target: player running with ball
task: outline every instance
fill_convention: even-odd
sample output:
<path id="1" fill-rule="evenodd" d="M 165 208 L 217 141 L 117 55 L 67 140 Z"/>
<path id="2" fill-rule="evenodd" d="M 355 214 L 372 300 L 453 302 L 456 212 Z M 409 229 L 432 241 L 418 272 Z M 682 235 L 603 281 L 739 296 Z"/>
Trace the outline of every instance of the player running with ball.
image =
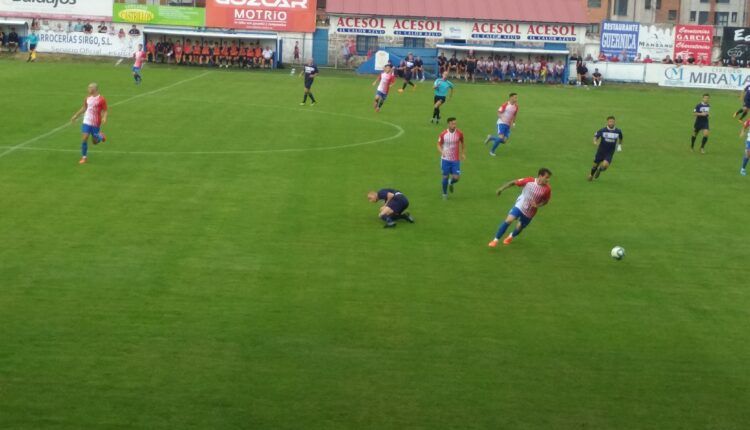
<path id="1" fill-rule="evenodd" d="M 500 196 L 502 192 L 514 186 L 523 188 L 522 192 L 505 220 L 500 226 L 494 238 L 487 246 L 495 248 L 502 237 L 513 222 L 519 221 L 514 231 L 506 237 L 502 244 L 509 245 L 531 223 L 539 208 L 548 204 L 551 198 L 551 188 L 549 184 L 552 173 L 549 169 L 541 168 L 536 178 L 530 177 L 516 180 L 508 182 L 498 189 L 496 194 Z"/>

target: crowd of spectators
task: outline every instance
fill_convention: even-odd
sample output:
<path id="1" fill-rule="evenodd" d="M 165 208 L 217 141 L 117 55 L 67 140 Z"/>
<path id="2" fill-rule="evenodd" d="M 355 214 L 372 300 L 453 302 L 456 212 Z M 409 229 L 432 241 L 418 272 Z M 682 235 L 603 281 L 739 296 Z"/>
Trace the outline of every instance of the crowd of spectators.
<path id="1" fill-rule="evenodd" d="M 520 83 L 562 83 L 565 71 L 565 63 L 561 60 L 555 61 L 554 57 L 548 56 L 539 56 L 535 57 L 529 56 L 525 59 L 513 56 L 490 55 L 477 57 L 474 52 L 470 51 L 466 57 L 459 58 L 454 53 L 449 59 L 442 52 L 437 59 L 438 69 L 440 74 L 446 71 L 455 79 L 462 79 L 468 82 L 484 81 L 489 82 L 501 82 L 508 81 Z"/>
<path id="2" fill-rule="evenodd" d="M 262 47 L 259 41 L 246 43 L 238 40 L 203 40 L 179 39 L 174 41 L 170 38 L 162 38 L 155 40 L 149 39 L 144 48 L 147 55 L 147 62 L 155 63 L 226 68 L 275 68 L 275 52 L 268 46 Z"/>
<path id="3" fill-rule="evenodd" d="M 685 65 L 711 65 L 711 61 L 701 56 L 697 58 L 691 53 L 684 55 L 677 55 L 674 59 L 668 54 L 664 57 L 660 59 L 654 59 L 647 55 L 644 56 L 640 53 L 634 56 L 630 55 L 624 50 L 617 54 L 608 56 L 601 51 L 596 59 L 589 54 L 582 60 L 591 63 L 603 62 L 622 63 L 642 63 L 644 64 L 655 63 Z M 573 61 L 581 57 L 580 54 L 573 56 Z"/>

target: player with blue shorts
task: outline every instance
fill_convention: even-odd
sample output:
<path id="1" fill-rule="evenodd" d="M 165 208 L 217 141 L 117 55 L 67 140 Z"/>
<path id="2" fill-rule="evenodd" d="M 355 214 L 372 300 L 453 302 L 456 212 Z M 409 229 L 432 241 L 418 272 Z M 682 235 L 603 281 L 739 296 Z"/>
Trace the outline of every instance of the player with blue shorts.
<path id="1" fill-rule="evenodd" d="M 515 126 L 515 122 L 518 112 L 518 95 L 515 93 L 511 93 L 507 101 L 498 109 L 497 132 L 497 136 L 489 135 L 488 134 L 484 142 L 486 146 L 492 140 L 494 143 L 490 151 L 490 156 L 495 156 L 499 145 L 507 143 L 510 138 L 511 128 Z"/>
<path id="2" fill-rule="evenodd" d="M 396 81 L 395 75 L 393 73 L 391 64 L 386 64 L 380 76 L 373 82 L 373 86 L 377 85 L 377 89 L 375 97 L 374 108 L 376 112 L 380 112 L 381 109 L 386 100 L 391 87 Z"/>
<path id="3" fill-rule="evenodd" d="M 548 204 L 551 198 L 551 189 L 549 182 L 552 174 L 550 170 L 542 167 L 538 172 L 537 178 L 529 177 L 508 182 L 498 189 L 496 193 L 499 197 L 506 189 L 516 186 L 522 188 L 522 194 L 518 197 L 514 206 L 509 212 L 505 220 L 500 226 L 493 240 L 489 243 L 488 247 L 495 248 L 502 237 L 512 223 L 519 221 L 514 231 L 503 240 L 503 245 L 509 245 L 531 223 L 539 208 Z"/>
<path id="4" fill-rule="evenodd" d="M 441 78 L 439 78 L 435 81 L 433 86 L 435 95 L 434 98 L 434 106 L 433 115 L 431 122 L 438 124 L 440 120 L 440 107 L 447 102 L 447 97 L 450 95 L 451 99 L 454 91 L 454 84 L 448 80 L 450 74 L 446 71 L 444 71 Z"/>
<path id="5" fill-rule="evenodd" d="M 133 54 L 134 60 L 134 64 L 132 68 L 134 78 L 136 85 L 139 85 L 142 81 L 141 71 L 143 64 L 146 59 L 147 55 L 145 51 L 143 51 L 143 45 L 139 43 L 137 51 Z"/>
<path id="6" fill-rule="evenodd" d="M 740 174 L 743 176 L 747 176 L 747 169 L 748 161 L 750 158 L 750 120 L 748 120 L 743 123 L 743 129 L 739 136 L 746 135 L 745 148 Z"/>
<path id="7" fill-rule="evenodd" d="M 88 85 L 88 95 L 84 101 L 82 106 L 74 115 L 71 119 L 71 122 L 75 122 L 80 115 L 84 113 L 84 118 L 81 130 L 82 132 L 82 140 L 81 149 L 82 157 L 79 163 L 83 164 L 87 163 L 88 140 L 91 138 L 94 144 L 102 143 L 106 141 L 106 137 L 100 128 L 107 122 L 108 112 L 107 100 L 99 93 L 98 85 L 95 82 Z"/>
<path id="8" fill-rule="evenodd" d="M 738 120 L 743 123 L 750 109 L 750 83 L 744 87 L 740 96 L 743 100 L 743 106 L 733 114 L 733 117 L 736 118 L 740 116 Z"/>
<path id="9" fill-rule="evenodd" d="M 448 191 L 454 193 L 454 185 L 459 182 L 461 173 L 461 161 L 466 159 L 465 153 L 464 134 L 456 127 L 456 118 L 447 118 L 448 128 L 440 134 L 437 144 L 437 148 L 441 155 L 442 187 L 442 196 L 445 201 L 448 197 Z"/>

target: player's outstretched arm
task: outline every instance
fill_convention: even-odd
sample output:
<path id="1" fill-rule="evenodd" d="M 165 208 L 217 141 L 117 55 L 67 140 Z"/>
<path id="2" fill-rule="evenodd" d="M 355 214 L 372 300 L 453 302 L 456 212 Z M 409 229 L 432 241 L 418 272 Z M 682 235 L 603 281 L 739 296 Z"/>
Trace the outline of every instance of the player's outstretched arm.
<path id="1" fill-rule="evenodd" d="M 514 180 L 513 180 L 504 184 L 496 191 L 496 195 L 499 196 L 506 190 L 514 185 L 516 181 Z"/>

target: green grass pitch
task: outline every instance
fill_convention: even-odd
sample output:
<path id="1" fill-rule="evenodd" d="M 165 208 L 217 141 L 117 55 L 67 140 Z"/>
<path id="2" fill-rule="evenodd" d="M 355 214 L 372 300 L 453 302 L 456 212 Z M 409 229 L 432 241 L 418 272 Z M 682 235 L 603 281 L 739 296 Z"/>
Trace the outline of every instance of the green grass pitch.
<path id="1" fill-rule="evenodd" d="M 145 67 L 143 86 L 134 86 L 128 66 L 96 63 L 27 64 L 0 60 L 2 111 L 0 127 L 0 429 L 459 429 L 746 429 L 750 420 L 750 299 L 747 277 L 749 181 L 738 174 L 744 145 L 732 113 L 740 105 L 735 93 L 712 91 L 712 134 L 706 155 L 689 152 L 692 110 L 703 91 L 608 85 L 600 89 L 458 83 L 455 97 L 443 108 L 443 117 L 456 115 L 469 143 L 462 179 L 449 201 L 441 201 L 439 157 L 434 144 L 441 128 L 430 124 L 432 93 L 427 83 L 402 95 L 393 92 L 380 115 L 372 112 L 372 78 L 324 71 L 313 88 L 319 105 L 301 108 L 302 81 L 286 73 L 214 71 Z M 490 250 L 486 246 L 517 196 L 514 189 L 497 199 L 493 191 L 504 181 L 533 174 L 542 166 L 552 169 L 553 200 L 511 246 Z M 79 126 L 61 127 L 79 107 L 91 81 L 98 82 L 111 105 L 106 144 L 91 148 L 88 165 L 78 166 Z M 624 149 L 597 183 L 585 181 L 594 152 L 592 136 L 612 113 L 625 133 Z M 365 192 L 385 186 L 399 187 L 411 200 L 416 224 L 385 230 Z M 494 129 L 495 111 L 510 91 L 520 92 L 520 113 L 512 140 L 491 159 L 481 141 Z M 618 263 L 608 253 L 615 244 L 626 247 L 627 257 Z"/>

